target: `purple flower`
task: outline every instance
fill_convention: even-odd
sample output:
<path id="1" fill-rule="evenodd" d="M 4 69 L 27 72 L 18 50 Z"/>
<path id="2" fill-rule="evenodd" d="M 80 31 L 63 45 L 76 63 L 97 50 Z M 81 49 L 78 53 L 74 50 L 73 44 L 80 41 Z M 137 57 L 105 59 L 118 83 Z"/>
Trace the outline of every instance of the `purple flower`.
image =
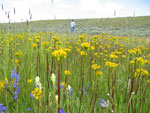
<path id="1" fill-rule="evenodd" d="M 103 98 L 99 104 L 102 106 L 100 107 L 106 107 L 104 108 L 109 107 L 109 103 L 110 105 L 109 101 L 106 102 Z"/>
<path id="2" fill-rule="evenodd" d="M 33 93 L 31 93 L 30 95 L 34 100 L 35 98 L 35 96 L 34 98 Z"/>
<path id="3" fill-rule="evenodd" d="M 61 84 L 60 88 L 64 88 L 62 84 Z"/>
<path id="4" fill-rule="evenodd" d="M 85 90 L 84 86 L 82 89 L 83 93 Z"/>
<path id="5" fill-rule="evenodd" d="M 4 106 L 2 105 L 4 104 L 0 104 L 0 113 L 6 113 L 3 111 L 6 111 L 8 109 Z"/>
<path id="6" fill-rule="evenodd" d="M 73 89 L 72 88 L 68 90 L 68 96 L 71 96 L 72 94 Z"/>
<path id="7" fill-rule="evenodd" d="M 12 72 L 12 78 L 14 81 L 13 87 L 15 88 L 14 95 L 13 99 L 14 98 L 16 101 L 17 97 L 17 96 L 20 91 L 20 87 L 18 87 L 18 82 L 20 78 L 19 76 L 15 71 L 16 67 Z"/>
<path id="8" fill-rule="evenodd" d="M 32 109 L 33 108 L 28 108 L 28 111 L 31 111 Z"/>
<path id="9" fill-rule="evenodd" d="M 18 84 L 19 83 L 14 82 L 14 88 L 16 88 Z"/>
<path id="10" fill-rule="evenodd" d="M 89 89 L 90 86 L 87 82 L 87 86 Z"/>
<path id="11" fill-rule="evenodd" d="M 61 107 L 60 112 L 61 113 L 66 113 Z"/>

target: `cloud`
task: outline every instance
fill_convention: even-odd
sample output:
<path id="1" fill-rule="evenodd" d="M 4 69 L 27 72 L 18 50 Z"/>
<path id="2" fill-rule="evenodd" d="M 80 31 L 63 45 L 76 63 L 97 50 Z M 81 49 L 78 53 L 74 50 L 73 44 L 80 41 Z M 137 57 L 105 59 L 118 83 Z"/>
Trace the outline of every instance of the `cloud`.
<path id="1" fill-rule="evenodd" d="M 130 14 L 132 11 L 126 7 L 125 6 L 123 3 L 124 0 L 122 0 L 118 2 L 115 1 L 117 0 L 53 0 L 53 4 L 51 4 L 52 2 L 52 0 L 3 0 L 4 7 L 5 11 L 9 11 L 10 12 L 10 16 L 12 21 L 21 21 L 22 17 L 24 21 L 28 19 L 29 19 L 29 9 L 31 9 L 31 12 L 33 16 L 33 20 L 48 19 L 54 19 L 54 14 L 57 19 L 70 19 L 75 18 L 73 19 L 80 18 L 92 18 L 109 17 L 113 17 L 114 10 L 116 10 L 117 14 L 117 16 L 123 16 L 130 15 Z M 8 21 L 7 17 L 5 16 L 4 12 L 0 11 L 0 20 L 3 21 Z M 16 15 L 13 14 L 13 8 L 16 8 Z"/>

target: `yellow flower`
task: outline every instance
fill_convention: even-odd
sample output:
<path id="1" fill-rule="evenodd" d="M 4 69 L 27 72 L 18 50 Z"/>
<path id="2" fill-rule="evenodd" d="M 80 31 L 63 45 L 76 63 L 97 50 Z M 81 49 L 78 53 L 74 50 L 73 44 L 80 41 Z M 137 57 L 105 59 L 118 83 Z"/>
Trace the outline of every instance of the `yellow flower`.
<path id="1" fill-rule="evenodd" d="M 22 53 L 20 49 L 19 51 L 15 53 L 15 56 L 22 56 Z"/>
<path id="2" fill-rule="evenodd" d="M 96 75 L 98 76 L 102 76 L 103 73 L 100 71 L 96 71 Z"/>
<path id="3" fill-rule="evenodd" d="M 31 38 L 28 38 L 29 41 L 31 41 Z"/>
<path id="4" fill-rule="evenodd" d="M 93 64 L 92 67 L 95 71 L 96 70 L 100 69 L 101 66 L 96 64 Z"/>
<path id="5" fill-rule="evenodd" d="M 135 53 L 138 54 L 142 54 L 141 49 L 139 48 L 134 48 Z"/>
<path id="6" fill-rule="evenodd" d="M 34 98 L 38 100 L 40 95 L 42 94 L 42 90 L 40 88 L 36 88 L 32 91 L 33 97 L 36 97 Z"/>
<path id="7" fill-rule="evenodd" d="M 32 43 L 32 47 L 34 48 L 38 46 L 37 45 L 36 43 Z"/>
<path id="8" fill-rule="evenodd" d="M 142 57 L 138 57 L 137 59 L 136 57 L 136 61 L 137 65 L 142 66 L 145 62 L 143 58 Z"/>
<path id="9" fill-rule="evenodd" d="M 47 48 L 44 50 L 48 53 L 49 52 L 51 48 L 49 48 L 51 47 Z"/>
<path id="10" fill-rule="evenodd" d="M 101 57 L 103 54 L 104 53 L 100 53 Z"/>
<path id="11" fill-rule="evenodd" d="M 94 56 L 97 56 L 98 54 L 99 53 L 94 53 Z"/>
<path id="12" fill-rule="evenodd" d="M 64 71 L 65 75 L 69 76 L 71 74 L 69 70 L 66 70 Z"/>
<path id="13" fill-rule="evenodd" d="M 114 59 L 118 59 L 118 56 L 114 55 L 115 54 L 110 54 L 110 58 Z"/>
<path id="14" fill-rule="evenodd" d="M 4 85 L 3 82 L 0 81 L 0 92 L 1 90 L 2 89 Z"/>
<path id="15" fill-rule="evenodd" d="M 150 73 L 148 71 L 141 68 L 141 71 L 142 75 L 148 75 Z"/>
<path id="16" fill-rule="evenodd" d="M 80 52 L 81 56 L 83 56 L 87 55 L 87 53 L 83 51 Z"/>
<path id="17" fill-rule="evenodd" d="M 46 48 L 49 46 L 49 41 L 45 41 L 41 44 Z"/>
<path id="18" fill-rule="evenodd" d="M 136 63 L 135 62 L 133 59 L 131 62 L 130 60 L 130 63 L 131 65 Z"/>
<path id="19" fill-rule="evenodd" d="M 102 46 L 99 46 L 99 48 L 102 48 Z"/>
<path id="20" fill-rule="evenodd" d="M 103 51 L 106 53 L 109 51 L 105 50 Z"/>
<path id="21" fill-rule="evenodd" d="M 29 78 L 28 83 L 32 83 L 32 79 L 30 79 Z"/>
<path id="22" fill-rule="evenodd" d="M 148 80 L 145 82 L 149 84 L 150 82 L 150 80 Z"/>
<path id="23" fill-rule="evenodd" d="M 15 39 L 12 37 L 8 40 L 11 42 Z"/>
<path id="24" fill-rule="evenodd" d="M 89 49 L 90 45 L 90 43 L 86 42 L 82 43 L 81 46 L 85 49 Z"/>
<path id="25" fill-rule="evenodd" d="M 36 39 L 35 42 L 39 43 L 41 41 L 38 39 Z"/>
<path id="26" fill-rule="evenodd" d="M 150 53 L 146 56 L 149 58 L 150 58 Z"/>
<path id="27" fill-rule="evenodd" d="M 17 64 L 19 64 L 20 60 L 16 59 L 15 62 Z"/>
<path id="28" fill-rule="evenodd" d="M 8 78 L 6 76 L 4 80 L 3 79 L 3 84 L 8 84 Z"/>
<path id="29" fill-rule="evenodd" d="M 81 35 L 83 36 L 80 36 L 80 40 L 83 41 L 85 39 L 85 35 Z"/>
<path id="30" fill-rule="evenodd" d="M 64 82 L 61 83 L 64 88 L 68 85 Z"/>
<path id="31" fill-rule="evenodd" d="M 52 33 L 54 32 L 50 32 L 50 35 L 54 34 Z"/>
<path id="32" fill-rule="evenodd" d="M 95 48 L 95 46 L 91 46 L 91 48 L 89 49 L 94 50 Z"/>
<path id="33" fill-rule="evenodd" d="M 123 55 L 122 54 L 122 58 L 125 58 L 127 56 Z"/>
<path id="34" fill-rule="evenodd" d="M 118 67 L 118 64 L 108 61 L 106 63 L 105 61 L 105 66 L 110 67 L 114 68 L 112 67 Z"/>
<path id="35" fill-rule="evenodd" d="M 66 48 L 64 49 L 67 53 L 71 51 L 71 49 L 70 48 Z"/>
<path id="36" fill-rule="evenodd" d="M 59 38 L 55 36 L 51 38 L 54 40 L 51 40 L 56 42 L 59 41 Z"/>
<path id="37" fill-rule="evenodd" d="M 35 36 L 35 39 L 40 39 L 40 36 Z"/>
<path id="38" fill-rule="evenodd" d="M 93 37 L 95 40 L 99 38 L 99 36 L 97 35 Z"/>
<path id="39" fill-rule="evenodd" d="M 66 58 L 67 52 L 62 49 L 58 49 L 60 50 L 55 50 L 52 54 L 53 56 L 57 58 L 57 59 L 59 62 L 61 58 Z"/>
<path id="40" fill-rule="evenodd" d="M 135 54 L 135 51 L 131 49 L 132 50 L 128 50 L 128 51 L 131 55 Z"/>

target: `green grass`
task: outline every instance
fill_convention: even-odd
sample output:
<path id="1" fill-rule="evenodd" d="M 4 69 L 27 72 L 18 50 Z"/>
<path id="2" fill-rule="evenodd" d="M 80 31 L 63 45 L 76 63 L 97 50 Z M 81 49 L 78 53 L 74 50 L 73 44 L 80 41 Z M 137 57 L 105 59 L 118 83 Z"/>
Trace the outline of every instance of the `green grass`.
<path id="1" fill-rule="evenodd" d="M 150 16 L 146 16 L 142 17 L 131 17 L 113 18 L 106 18 L 88 19 L 77 19 L 75 20 L 77 24 L 76 29 L 76 33 L 81 34 L 81 33 L 90 34 L 99 34 L 102 32 L 106 32 L 106 33 L 111 35 L 126 36 L 150 36 L 150 30 L 149 32 L 150 26 Z M 13 24 L 15 23 L 7 24 L 1 24 L 0 26 L 2 31 L 17 32 L 49 32 L 51 31 L 55 33 L 62 33 L 60 34 L 70 33 L 70 24 L 71 20 L 67 20 L 51 20 L 33 21 L 29 22 L 29 24 L 27 27 L 26 23 L 21 23 Z"/>
<path id="2" fill-rule="evenodd" d="M 97 112 L 104 113 L 110 113 L 114 109 L 115 112 L 127 113 L 129 108 L 129 113 L 137 112 L 144 113 L 148 113 L 150 110 L 149 98 L 150 84 L 146 81 L 150 80 L 150 40 L 148 38 L 134 37 L 120 37 L 103 34 L 97 39 L 95 40 L 92 34 L 89 33 L 84 36 L 76 34 L 74 37 L 64 33 L 60 34 L 41 33 L 29 32 L 21 33 L 17 33 L 17 28 L 16 32 L 10 33 L 0 33 L 0 81 L 2 81 L 7 77 L 9 82 L 0 91 L 0 103 L 7 107 L 7 113 L 19 113 L 23 112 L 27 113 L 29 107 L 32 108 L 32 113 L 57 113 L 57 103 L 55 97 L 58 93 L 57 89 L 58 63 L 57 59 L 54 57 L 52 57 L 52 52 L 58 48 L 69 48 L 72 50 L 66 55 L 69 57 L 61 59 L 61 67 L 60 71 L 61 79 L 61 83 L 66 81 L 66 84 L 71 86 L 73 90 L 70 97 L 66 88 L 62 88 L 60 93 L 61 97 L 60 102 L 61 102 L 60 107 L 64 109 L 68 113 L 90 113 Z M 13 99 L 10 93 L 10 91 L 13 95 L 14 90 L 11 75 L 12 71 L 16 66 L 20 79 L 18 85 L 21 91 L 18 95 L 17 100 L 13 102 Z M 39 100 L 33 99 L 29 96 L 35 87 L 35 79 L 36 75 L 40 77 L 40 81 L 42 85 L 42 94 L 39 98 Z M 99 65 L 102 67 L 97 70 L 103 72 L 102 76 L 95 76 L 96 71 L 91 67 L 94 63 Z M 90 42 L 90 47 L 92 46 L 96 49 L 90 50 L 92 49 L 86 50 L 80 45 L 84 42 Z M 110 104 L 108 108 L 101 107 L 99 103 L 100 103 L 102 99 L 109 100 Z M 141 68 L 149 72 L 146 76 L 141 71 L 136 79 L 134 76 L 136 69 L 141 69 Z M 53 73 L 55 73 L 56 77 L 56 89 L 53 85 L 51 79 L 51 68 Z M 118 67 L 114 68 L 108 67 L 104 64 L 108 61 L 118 64 Z M 120 55 L 115 53 L 118 57 L 118 59 L 111 59 L 110 56 L 111 53 L 118 51 L 122 53 Z M 46 53 L 44 46 L 41 44 L 45 41 L 49 41 L 49 44 L 46 48 L 50 47 L 50 51 Z M 144 65 L 142 61 L 137 61 L 134 66 L 130 64 L 130 61 L 134 61 L 135 57 L 137 60 L 140 56 L 144 61 Z M 47 76 L 47 55 L 48 53 L 48 61 L 49 67 L 48 74 L 48 81 L 50 85 L 48 89 Z M 65 70 L 70 70 L 71 74 L 66 80 Z M 93 25 L 95 21 L 102 21 L 97 19 L 98 20 L 84 20 L 89 22 L 89 25 Z M 35 36 L 40 36 L 40 43 L 35 42 Z M 128 50 L 132 49 L 137 52 L 131 55 L 130 56 Z M 19 57 L 14 54 L 20 50 L 21 50 L 22 56 Z M 39 44 L 39 47 L 33 48 L 32 46 L 33 42 Z M 80 53 L 82 50 L 88 54 L 85 56 L 81 56 Z M 37 26 L 39 22 L 34 22 L 30 24 L 33 28 L 32 24 Z M 15 62 L 16 58 L 20 60 L 19 66 Z M 30 84 L 27 82 L 30 78 L 34 81 Z M 129 79 L 134 81 L 128 87 Z M 132 98 L 130 96 L 131 91 L 135 93 Z M 39 24 L 44 25 L 45 20 Z M 82 92 L 82 87 L 86 90 Z M 60 38 L 57 42 L 56 37 Z M 81 21 L 83 20 L 77 20 L 77 23 Z M 124 58 L 121 56 L 123 55 L 127 56 Z M 58 23 L 61 21 L 55 21 L 54 22 Z M 113 99 L 112 101 L 112 95 L 114 93 Z M 131 98 L 131 102 L 129 105 L 130 99 Z M 17 26 L 21 26 L 22 23 Z M 85 40 L 81 40 L 82 37 Z M 108 92 L 110 96 L 107 96 Z M 51 23 L 53 21 L 48 21 Z M 108 87 L 108 82 L 110 84 Z M 87 86 L 88 83 L 90 87 Z"/>

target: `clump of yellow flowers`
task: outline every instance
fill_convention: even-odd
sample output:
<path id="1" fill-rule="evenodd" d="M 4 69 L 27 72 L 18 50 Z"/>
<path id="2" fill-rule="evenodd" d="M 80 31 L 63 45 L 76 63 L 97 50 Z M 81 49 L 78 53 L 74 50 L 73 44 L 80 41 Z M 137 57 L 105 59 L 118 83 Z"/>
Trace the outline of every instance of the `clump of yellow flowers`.
<path id="1" fill-rule="evenodd" d="M 80 51 L 80 55 L 83 56 L 87 55 L 87 53 L 83 51 Z"/>
<path id="2" fill-rule="evenodd" d="M 20 49 L 19 51 L 15 53 L 15 56 L 19 56 L 18 57 L 22 56 L 23 53 L 22 53 Z"/>
<path id="3" fill-rule="evenodd" d="M 40 88 L 36 87 L 32 92 L 34 98 L 38 100 L 40 95 L 42 94 L 42 90 Z"/>
<path id="4" fill-rule="evenodd" d="M 87 49 L 89 49 L 90 45 L 90 43 L 86 42 L 85 42 L 81 44 L 82 48 Z"/>
<path id="5" fill-rule="evenodd" d="M 2 81 L 0 81 L 0 92 L 1 90 L 5 85 L 6 84 L 8 84 L 8 80 L 6 76 L 5 79 Z"/>
<path id="6" fill-rule="evenodd" d="M 65 70 L 64 72 L 66 76 L 69 76 L 71 74 L 69 70 Z"/>
<path id="7" fill-rule="evenodd" d="M 149 74 L 149 72 L 148 71 L 141 68 L 140 69 L 136 69 L 135 73 L 134 74 L 135 79 L 136 78 L 140 76 L 141 73 L 144 77 L 145 76 Z"/>
<path id="8" fill-rule="evenodd" d="M 4 85 L 4 83 L 0 81 L 0 92 L 3 87 Z"/>
<path id="9" fill-rule="evenodd" d="M 96 64 L 93 64 L 92 67 L 95 71 L 96 70 L 100 69 L 101 66 Z"/>
<path id="10" fill-rule="evenodd" d="M 67 54 L 66 50 L 65 52 L 64 49 L 57 49 L 59 50 L 55 50 L 52 54 L 53 56 L 57 58 L 57 59 L 59 62 L 61 58 L 66 58 Z"/>
<path id="11" fill-rule="evenodd" d="M 110 58 L 113 59 L 118 59 L 118 56 L 114 54 L 110 54 Z"/>
<path id="12" fill-rule="evenodd" d="M 106 63 L 105 61 L 105 66 L 115 68 L 113 67 L 118 67 L 118 64 L 117 64 L 113 62 L 107 61 Z"/>

